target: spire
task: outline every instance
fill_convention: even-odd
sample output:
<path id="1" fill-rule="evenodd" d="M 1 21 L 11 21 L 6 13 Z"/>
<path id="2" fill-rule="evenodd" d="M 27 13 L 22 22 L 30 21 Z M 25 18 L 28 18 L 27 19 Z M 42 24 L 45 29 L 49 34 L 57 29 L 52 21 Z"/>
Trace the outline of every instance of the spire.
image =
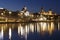
<path id="1" fill-rule="evenodd" d="M 44 8 L 42 6 L 41 11 L 42 12 L 44 12 Z"/>
<path id="2" fill-rule="evenodd" d="M 52 11 L 52 9 L 49 9 L 49 11 Z"/>
<path id="3" fill-rule="evenodd" d="M 49 9 L 49 15 L 54 15 L 52 13 L 52 9 Z"/>
<path id="4" fill-rule="evenodd" d="M 40 12 L 41 14 L 45 14 L 44 8 L 42 7 Z"/>
<path id="5" fill-rule="evenodd" d="M 22 10 L 22 11 L 26 11 L 27 9 L 27 7 L 25 5 Z"/>

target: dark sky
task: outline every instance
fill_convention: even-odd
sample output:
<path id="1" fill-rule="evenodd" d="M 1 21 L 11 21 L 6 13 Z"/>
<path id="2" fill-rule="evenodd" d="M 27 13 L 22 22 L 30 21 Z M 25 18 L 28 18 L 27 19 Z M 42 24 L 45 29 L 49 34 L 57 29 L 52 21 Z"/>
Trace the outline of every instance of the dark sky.
<path id="1" fill-rule="evenodd" d="M 41 7 L 45 7 L 44 8 L 46 11 L 50 9 L 51 9 L 55 12 L 59 14 L 60 12 L 60 0 L 0 0 L 0 7 L 5 8 L 9 10 L 14 10 L 12 11 L 20 10 L 25 6 L 27 6 L 28 10 L 33 12 L 37 12 L 40 11 Z"/>

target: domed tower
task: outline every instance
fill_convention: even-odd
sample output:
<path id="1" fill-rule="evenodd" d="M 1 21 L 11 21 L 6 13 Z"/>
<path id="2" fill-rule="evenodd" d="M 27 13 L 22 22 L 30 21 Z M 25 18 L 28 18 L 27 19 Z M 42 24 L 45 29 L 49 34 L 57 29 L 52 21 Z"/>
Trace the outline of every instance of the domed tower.
<path id="1" fill-rule="evenodd" d="M 41 14 L 45 14 L 44 8 L 41 8 Z"/>
<path id="2" fill-rule="evenodd" d="M 22 11 L 26 11 L 27 9 L 27 7 L 25 5 L 22 10 Z"/>
<path id="3" fill-rule="evenodd" d="M 26 6 L 23 7 L 25 8 L 21 9 L 24 11 L 24 15 L 27 16 L 29 16 L 29 11 L 28 11 Z"/>
<path id="4" fill-rule="evenodd" d="M 44 8 L 41 8 L 41 12 L 44 12 Z"/>
<path id="5" fill-rule="evenodd" d="M 41 14 L 45 15 L 45 11 L 44 8 L 41 8 L 40 14 Z"/>
<path id="6" fill-rule="evenodd" d="M 24 16 L 29 16 L 29 11 L 28 11 L 26 6 L 24 6 L 21 12 L 21 14 L 26 15 Z"/>
<path id="7" fill-rule="evenodd" d="M 52 9 L 49 9 L 48 13 L 49 11 L 49 15 L 54 15 L 52 13 Z"/>

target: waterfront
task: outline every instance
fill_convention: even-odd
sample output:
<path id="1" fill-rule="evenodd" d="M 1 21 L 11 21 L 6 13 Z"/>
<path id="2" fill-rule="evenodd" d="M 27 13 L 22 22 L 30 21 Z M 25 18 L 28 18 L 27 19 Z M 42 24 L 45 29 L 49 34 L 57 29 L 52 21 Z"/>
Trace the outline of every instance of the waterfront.
<path id="1" fill-rule="evenodd" d="M 56 24 L 53 22 L 36 22 L 38 23 L 31 22 L 33 23 L 29 22 L 31 23 L 8 23 L 0 24 L 0 40 L 58 40 L 56 39 L 60 40 L 59 36 L 60 38 L 60 23 L 58 21 L 58 24 Z"/>
<path id="2" fill-rule="evenodd" d="M 0 9 L 2 12 L 1 11 L 0 18 L 0 40 L 60 40 L 59 36 L 60 38 L 60 15 L 57 14 L 51 10 L 50 10 L 47 12 L 43 10 L 45 9 L 41 8 L 41 11 L 36 13 L 29 12 L 27 9 L 27 7 L 22 7 L 24 8 L 20 11 L 12 12 L 14 11 L 9 11 L 3 8 L 1 9 L 0 7 Z M 4 11 L 2 11 L 2 10 L 3 10 Z"/>

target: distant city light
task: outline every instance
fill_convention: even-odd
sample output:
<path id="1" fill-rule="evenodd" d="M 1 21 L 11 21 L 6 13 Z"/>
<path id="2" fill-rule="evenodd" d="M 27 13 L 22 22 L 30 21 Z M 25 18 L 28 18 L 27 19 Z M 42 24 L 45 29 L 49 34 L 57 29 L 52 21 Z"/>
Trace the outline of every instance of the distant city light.
<path id="1" fill-rule="evenodd" d="M 0 14 L 3 15 L 3 13 Z"/>
<path id="2" fill-rule="evenodd" d="M 9 11 L 9 15 L 10 14 L 13 12 Z"/>

